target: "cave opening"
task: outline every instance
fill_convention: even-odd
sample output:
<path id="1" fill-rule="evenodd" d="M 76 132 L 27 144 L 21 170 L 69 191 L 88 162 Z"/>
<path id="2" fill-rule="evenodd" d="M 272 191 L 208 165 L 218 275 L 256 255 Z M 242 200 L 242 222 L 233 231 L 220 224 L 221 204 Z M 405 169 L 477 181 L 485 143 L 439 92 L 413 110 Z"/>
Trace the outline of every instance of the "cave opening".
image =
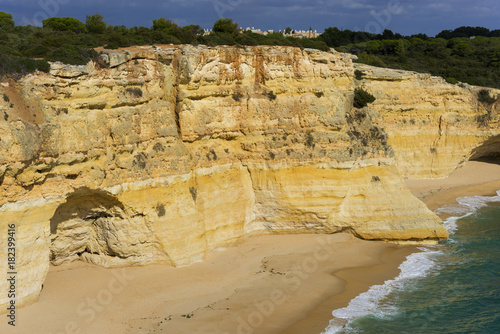
<path id="1" fill-rule="evenodd" d="M 477 161 L 498 164 L 500 165 L 500 134 L 487 140 L 481 145 L 477 147 L 471 152 L 470 161 Z"/>
<path id="2" fill-rule="evenodd" d="M 123 204 L 114 196 L 104 191 L 81 188 L 69 195 L 64 203 L 59 206 L 50 220 L 51 239 L 49 260 L 54 265 L 59 265 L 77 260 L 81 260 L 105 267 L 151 263 L 155 258 L 157 247 L 153 233 L 144 215 L 138 213 L 132 214 L 125 209 Z"/>
<path id="3" fill-rule="evenodd" d="M 95 255 L 116 256 L 117 254 L 113 247 L 117 240 L 113 240 L 113 236 L 112 229 L 113 225 L 124 219 L 123 205 L 114 197 L 103 191 L 93 190 L 83 188 L 77 190 L 68 196 L 65 203 L 59 206 L 50 220 L 51 243 L 50 246 L 50 262 L 54 265 L 58 265 L 80 259 L 85 260 L 86 254 L 91 255 Z"/>

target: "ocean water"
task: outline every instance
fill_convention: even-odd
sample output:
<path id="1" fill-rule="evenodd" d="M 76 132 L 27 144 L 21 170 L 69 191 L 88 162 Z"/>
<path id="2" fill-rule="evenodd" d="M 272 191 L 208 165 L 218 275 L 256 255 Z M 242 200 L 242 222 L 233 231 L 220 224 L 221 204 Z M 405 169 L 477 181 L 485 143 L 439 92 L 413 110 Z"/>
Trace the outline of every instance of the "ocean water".
<path id="1" fill-rule="evenodd" d="M 353 299 L 347 307 L 332 311 L 333 319 L 323 333 L 330 334 L 372 333 L 376 334 L 387 333 L 437 333 L 441 334 L 456 333 L 500 333 L 500 190 L 497 196 L 489 197 L 479 196 L 458 198 L 459 204 L 446 206 L 437 211 L 453 215 L 444 222 L 450 234 L 450 238 L 435 246 L 420 247 L 421 253 L 412 253 L 400 267 L 401 273 L 397 278 L 387 281 L 382 285 L 373 286 L 366 292 Z"/>

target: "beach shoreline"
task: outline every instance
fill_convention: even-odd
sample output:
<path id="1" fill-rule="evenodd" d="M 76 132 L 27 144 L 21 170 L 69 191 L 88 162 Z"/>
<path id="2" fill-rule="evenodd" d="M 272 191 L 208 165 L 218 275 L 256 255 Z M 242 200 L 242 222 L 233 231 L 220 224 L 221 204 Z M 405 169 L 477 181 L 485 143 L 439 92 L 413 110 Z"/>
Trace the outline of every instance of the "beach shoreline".
<path id="1" fill-rule="evenodd" d="M 412 194 L 426 204 L 429 209 L 434 212 L 439 208 L 451 204 L 457 204 L 457 198 L 469 196 L 495 196 L 500 189 L 500 165 L 493 163 L 474 161 L 469 161 L 450 174 L 447 178 L 435 179 L 408 179 L 404 181 L 412 193 Z M 319 334 L 328 326 L 325 316 L 329 315 L 329 321 L 334 317 L 330 314 L 334 310 L 347 306 L 351 299 L 336 302 L 326 301 L 319 305 L 315 311 L 308 317 L 284 332 L 286 334 L 297 334 L 304 333 L 304 329 L 312 327 L 317 321 L 327 325 L 322 330 L 310 331 Z M 400 272 L 398 268 L 401 263 L 412 253 L 418 251 L 417 247 L 411 248 L 407 247 L 408 254 L 400 259 L 394 258 L 387 265 L 387 269 L 390 276 L 384 280 L 395 278 Z M 361 268 L 356 268 L 338 272 L 334 274 L 346 277 L 346 281 L 352 283 L 353 287 L 357 285 L 356 280 L 356 274 Z M 368 290 L 370 286 L 382 283 L 373 282 L 368 287 L 365 283 L 363 292 Z M 444 220 L 450 216 L 446 214 L 441 213 L 437 215 Z M 345 286 L 345 294 L 352 288 L 349 283 Z M 331 309 L 329 314 L 327 312 L 329 305 L 336 305 Z M 322 314 L 323 318 L 319 318 L 312 314 Z"/>
<path id="2" fill-rule="evenodd" d="M 333 310 L 347 306 L 348 302 L 371 287 L 398 276 L 399 266 L 409 254 L 418 251 L 417 247 L 361 240 L 347 234 L 323 235 L 300 234 L 296 235 L 268 235 L 247 237 L 228 249 L 208 252 L 203 262 L 178 268 L 162 265 L 106 269 L 78 261 L 67 265 L 51 267 L 38 302 L 18 310 L 19 318 L 16 328 L 0 323 L 0 331 L 6 333 L 183 333 L 218 334 L 249 333 L 276 334 L 321 333 L 328 325 Z M 445 179 L 427 180 L 405 180 L 414 195 L 423 201 L 433 211 L 446 204 L 456 203 L 457 196 L 494 195 L 500 188 L 500 165 L 477 162 L 469 162 Z"/>
<path id="3" fill-rule="evenodd" d="M 455 204 L 458 197 L 475 196 L 494 196 L 500 188 L 500 164 L 491 163 L 476 161 L 469 161 L 454 171 L 447 178 L 437 179 L 426 179 L 422 180 L 410 179 L 404 181 L 414 196 L 415 196 L 425 203 L 430 210 L 434 211 L 443 206 L 449 204 Z"/>

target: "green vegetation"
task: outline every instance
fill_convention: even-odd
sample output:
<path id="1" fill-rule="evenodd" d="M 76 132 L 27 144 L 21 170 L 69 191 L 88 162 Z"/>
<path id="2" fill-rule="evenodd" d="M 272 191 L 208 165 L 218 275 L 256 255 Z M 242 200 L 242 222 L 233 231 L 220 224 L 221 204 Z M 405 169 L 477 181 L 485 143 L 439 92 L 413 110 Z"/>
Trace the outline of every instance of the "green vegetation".
<path id="1" fill-rule="evenodd" d="M 228 18 L 221 18 L 215 22 L 213 28 L 213 32 L 220 33 L 225 33 L 230 34 L 235 36 L 239 33 L 238 24 L 234 22 L 233 21 L 232 19 Z"/>
<path id="2" fill-rule="evenodd" d="M 138 167 L 140 169 L 145 169 L 146 167 L 146 163 L 147 157 L 145 153 L 141 152 L 140 153 L 134 156 L 133 165 L 134 166 Z"/>
<path id="3" fill-rule="evenodd" d="M 132 96 L 136 98 L 139 98 L 143 96 L 143 93 L 141 89 L 136 87 L 132 88 L 128 87 L 125 91 Z"/>
<path id="4" fill-rule="evenodd" d="M 244 96 L 242 93 L 236 93 L 232 95 L 232 97 L 236 102 L 237 100 L 237 102 L 241 100 Z"/>
<path id="5" fill-rule="evenodd" d="M 366 147 L 369 143 L 375 147 L 379 147 L 381 149 L 387 146 L 388 137 L 386 132 L 381 128 L 376 125 L 374 125 L 372 117 L 366 109 L 354 108 L 346 113 L 346 118 L 348 129 L 348 134 L 355 144 L 353 148 L 356 149 L 350 152 L 350 154 L 357 150 L 359 154 L 364 155 L 368 154 Z"/>
<path id="6" fill-rule="evenodd" d="M 320 37 L 328 46 L 336 48 L 340 51 L 352 53 L 358 56 L 358 62 L 374 66 L 425 72 L 444 77 L 448 82 L 455 84 L 460 81 L 475 85 L 500 88 L 500 30 L 494 30 L 478 27 L 462 27 L 452 30 L 441 31 L 435 38 L 431 38 L 424 34 L 418 34 L 410 36 L 403 36 L 386 29 L 382 34 L 375 34 L 346 30 L 342 31 L 336 28 L 327 28 Z"/>
<path id="7" fill-rule="evenodd" d="M 497 100 L 493 97 L 490 96 L 490 91 L 485 89 L 483 89 L 478 92 L 478 101 L 485 104 L 490 105 L 496 102 Z"/>
<path id="8" fill-rule="evenodd" d="M 476 121 L 478 125 L 482 127 L 486 127 L 489 125 L 490 115 L 488 114 L 484 114 L 480 115 L 477 115 L 476 117 Z"/>
<path id="9" fill-rule="evenodd" d="M 357 69 L 354 71 L 355 77 L 358 80 L 362 80 L 365 74 L 361 71 Z"/>
<path id="10" fill-rule="evenodd" d="M 273 91 L 270 91 L 266 93 L 267 96 L 269 100 L 276 100 L 276 96 L 277 97 L 274 93 Z"/>
<path id="11" fill-rule="evenodd" d="M 43 60 L 37 60 L 25 57 L 11 57 L 7 55 L 0 54 L 0 75 L 3 74 L 10 73 L 25 74 L 33 72 L 37 70 L 44 72 L 48 72 L 50 69 L 50 65 L 47 61 Z"/>
<path id="12" fill-rule="evenodd" d="M 96 14 L 92 15 L 87 15 L 86 18 L 86 28 L 89 33 L 94 34 L 103 34 L 106 30 L 107 25 L 106 24 L 103 17 L 99 14 Z"/>
<path id="13" fill-rule="evenodd" d="M 431 38 L 424 40 L 417 38 L 394 40 L 375 40 L 342 47 L 342 51 L 357 54 L 359 62 L 375 66 L 380 66 L 428 73 L 446 78 L 448 82 L 453 83 L 460 81 L 474 85 L 494 87 L 500 88 L 500 37 L 477 37 L 473 39 L 462 37 L 448 40 L 440 38 Z"/>
<path id="14" fill-rule="evenodd" d="M 15 27 L 15 23 L 11 14 L 3 12 L 0 12 L 0 29 L 4 30 L 10 30 Z"/>
<path id="15" fill-rule="evenodd" d="M 356 88 L 354 92 L 354 102 L 353 104 L 355 108 L 361 108 L 365 107 L 369 103 L 371 103 L 375 101 L 375 97 L 361 88 Z"/>
<path id="16" fill-rule="evenodd" d="M 86 27 L 82 22 L 76 19 L 69 17 L 54 17 L 43 20 L 43 27 L 46 28 L 51 29 L 55 31 L 71 31 L 76 33 L 80 33 L 85 31 Z"/>
<path id="17" fill-rule="evenodd" d="M 111 49 L 136 45 L 169 44 L 199 44 L 212 46 L 221 45 L 283 45 L 328 50 L 326 43 L 319 38 L 315 39 L 285 37 L 279 33 L 264 35 L 256 34 L 249 31 L 240 32 L 237 24 L 231 19 L 220 19 L 215 22 L 212 34 L 205 35 L 203 29 L 197 25 L 179 26 L 170 20 L 163 18 L 153 20 L 151 27 L 131 27 L 107 25 L 103 16 L 98 14 L 87 15 L 85 23 L 70 17 L 52 17 L 43 21 L 43 27 L 25 26 L 16 26 L 11 14 L 0 11 L 0 75 L 26 74 L 35 70 L 48 71 L 50 67 L 47 61 L 60 61 L 67 64 L 82 65 L 93 59 L 98 60 L 98 54 L 93 49 L 102 46 Z"/>
<path id="18" fill-rule="evenodd" d="M 93 49 L 102 46 L 113 49 L 135 45 L 169 44 L 218 45 L 275 45 L 311 48 L 327 51 L 331 46 L 341 51 L 356 54 L 359 62 L 371 65 L 424 72 L 444 77 L 450 83 L 466 82 L 470 84 L 500 88 L 500 30 L 494 30 L 478 27 L 461 27 L 454 30 L 444 30 L 434 38 L 421 34 L 403 36 L 386 29 L 383 33 L 377 34 L 339 29 L 334 27 L 327 28 L 323 34 L 317 38 L 302 38 L 286 37 L 280 33 L 272 33 L 265 35 L 239 30 L 236 22 L 228 18 L 219 19 L 214 24 L 212 33 L 204 35 L 204 30 L 198 25 L 179 26 L 170 20 L 163 18 L 154 19 L 151 27 L 131 27 L 107 25 L 104 17 L 98 14 L 87 15 L 84 23 L 72 17 L 52 17 L 43 21 L 43 27 L 25 26 L 16 26 L 11 14 L 0 11 L 0 75 L 24 74 L 38 70 L 47 72 L 50 68 L 48 61 L 60 61 L 67 64 L 82 65 L 92 59 L 98 60 L 98 54 Z M 355 79 L 362 80 L 362 73 L 357 73 Z M 294 33 L 289 26 L 284 32 Z"/>
<path id="19" fill-rule="evenodd" d="M 156 207 L 157 215 L 160 217 L 164 216 L 166 213 L 165 208 L 163 204 L 158 204 Z"/>
<path id="20" fill-rule="evenodd" d="M 312 135 L 312 130 L 307 130 L 306 134 L 305 143 L 306 146 L 312 148 L 314 148 L 315 144 L 314 143 L 314 137 Z"/>

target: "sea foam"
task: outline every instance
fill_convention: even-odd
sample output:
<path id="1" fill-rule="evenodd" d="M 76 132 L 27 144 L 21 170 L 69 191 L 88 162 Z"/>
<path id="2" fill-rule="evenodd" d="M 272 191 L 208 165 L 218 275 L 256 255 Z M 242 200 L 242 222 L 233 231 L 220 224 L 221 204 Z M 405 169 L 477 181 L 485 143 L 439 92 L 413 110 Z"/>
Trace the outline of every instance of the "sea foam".
<path id="1" fill-rule="evenodd" d="M 481 196 L 461 197 L 457 198 L 457 204 L 449 204 L 444 206 L 440 208 L 435 211 L 436 214 L 446 214 L 451 216 L 444 221 L 445 227 L 451 235 L 457 230 L 457 221 L 462 218 L 466 217 L 474 213 L 479 209 L 488 205 L 488 203 L 496 202 L 500 202 L 500 191 L 497 191 L 497 196 Z"/>
<path id="2" fill-rule="evenodd" d="M 383 282 L 385 284 L 371 286 L 369 290 L 352 299 L 347 307 L 335 310 L 331 314 L 336 318 L 331 320 L 329 325 L 323 333 L 328 334 L 336 333 L 343 328 L 349 321 L 362 316 L 375 313 L 380 316 L 386 316 L 398 311 L 388 306 L 382 307 L 381 302 L 392 290 L 408 283 L 416 278 L 427 276 L 436 265 L 436 262 L 432 260 L 432 255 L 441 253 L 439 251 L 431 250 L 427 248 L 419 248 L 422 252 L 410 254 L 405 261 L 398 267 L 401 271 L 397 278 Z"/>
<path id="3" fill-rule="evenodd" d="M 333 334 L 338 332 L 343 329 L 348 329 L 350 321 L 359 317 L 372 314 L 383 317 L 388 316 L 397 312 L 394 306 L 387 306 L 380 303 L 395 289 L 410 284 L 416 280 L 426 276 L 439 267 L 438 263 L 432 259 L 443 252 L 434 247 L 419 247 L 422 252 L 410 254 L 404 262 L 399 266 L 400 272 L 399 276 L 392 280 L 387 280 L 384 284 L 371 286 L 369 290 L 352 299 L 347 307 L 332 311 L 333 318 L 323 334 Z M 440 214 L 452 215 L 443 222 L 451 236 L 457 229 L 457 221 L 476 212 L 480 208 L 484 207 L 493 202 L 500 202 L 500 191 L 497 191 L 497 196 L 483 196 L 461 197 L 456 199 L 458 204 L 446 205 L 438 209 L 435 213 Z"/>

